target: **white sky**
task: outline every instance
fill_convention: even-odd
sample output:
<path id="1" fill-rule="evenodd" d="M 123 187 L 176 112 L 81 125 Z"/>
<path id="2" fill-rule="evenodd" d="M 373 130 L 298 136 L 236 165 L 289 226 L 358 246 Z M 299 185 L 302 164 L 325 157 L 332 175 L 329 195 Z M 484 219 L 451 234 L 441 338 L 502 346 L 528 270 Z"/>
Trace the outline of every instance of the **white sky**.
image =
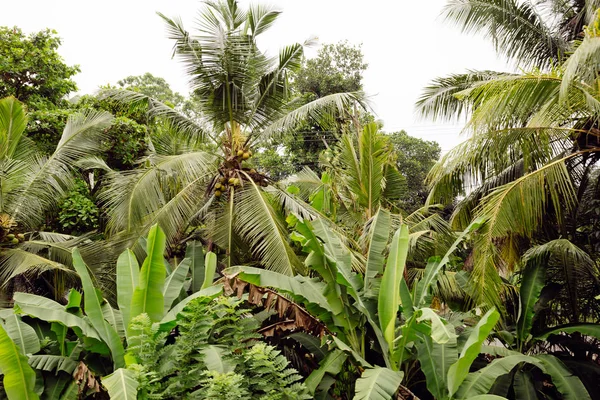
<path id="1" fill-rule="evenodd" d="M 346 39 L 353 43 L 362 43 L 364 55 L 369 67 L 364 77 L 364 86 L 367 93 L 373 95 L 372 102 L 378 117 L 384 121 L 386 131 L 405 129 L 411 135 L 439 142 L 443 150 L 447 151 L 459 142 L 460 126 L 419 120 L 414 111 L 414 105 L 424 86 L 433 78 L 470 69 L 508 70 L 505 62 L 496 57 L 491 44 L 479 38 L 462 35 L 456 27 L 442 21 L 439 16 L 446 0 L 393 1 L 389 0 L 279 0 L 259 1 L 264 4 L 272 4 L 283 12 L 278 21 L 262 40 L 260 45 L 274 55 L 281 46 L 316 36 L 321 43 L 331 43 Z M 82 72 L 75 77 L 81 93 L 92 93 L 100 84 L 113 83 L 127 76 L 148 72 L 166 79 L 175 90 L 187 95 L 187 81 L 181 65 L 171 58 L 172 43 L 166 39 L 163 21 L 155 14 L 157 10 L 171 17 L 181 16 L 187 29 L 191 30 L 201 2 L 196 0 L 119 0 L 88 1 L 76 0 L 24 0 L 17 2 L 5 2 L 0 13 L 0 25 L 21 27 L 27 33 L 48 27 L 57 30 L 64 43 L 59 51 L 68 64 L 79 64 Z"/>

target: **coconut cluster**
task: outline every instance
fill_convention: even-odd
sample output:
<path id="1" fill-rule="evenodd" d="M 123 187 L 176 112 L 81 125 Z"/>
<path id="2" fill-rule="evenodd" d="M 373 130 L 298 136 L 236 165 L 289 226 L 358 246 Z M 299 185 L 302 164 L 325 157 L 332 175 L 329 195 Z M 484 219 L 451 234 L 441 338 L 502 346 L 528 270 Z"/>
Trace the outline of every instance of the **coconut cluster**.
<path id="1" fill-rule="evenodd" d="M 264 187 L 268 185 L 267 177 L 259 173 L 254 169 L 243 166 L 243 162 L 249 160 L 252 156 L 252 151 L 244 149 L 240 149 L 231 153 L 233 154 L 226 159 L 219 171 L 220 175 L 216 178 L 212 187 L 215 197 L 219 198 L 228 192 L 230 188 L 240 187 L 244 185 L 244 180 L 248 180 L 249 178 L 256 184 Z"/>
<path id="2" fill-rule="evenodd" d="M 20 233 L 16 234 L 11 233 L 4 235 L 4 236 L 2 240 L 4 243 L 9 243 L 15 245 L 25 240 L 25 235 Z"/>

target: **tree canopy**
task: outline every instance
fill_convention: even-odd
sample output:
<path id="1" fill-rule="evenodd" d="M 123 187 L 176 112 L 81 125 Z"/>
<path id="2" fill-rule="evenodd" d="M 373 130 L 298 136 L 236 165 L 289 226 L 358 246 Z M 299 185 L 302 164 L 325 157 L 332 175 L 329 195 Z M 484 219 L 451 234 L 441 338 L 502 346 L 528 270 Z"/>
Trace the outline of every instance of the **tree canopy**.
<path id="1" fill-rule="evenodd" d="M 20 28 L 0 27 L 0 86 L 0 97 L 13 96 L 19 100 L 35 108 L 46 108 L 50 104 L 56 104 L 67 95 L 78 89 L 72 77 L 80 71 L 78 66 L 68 66 L 57 51 L 62 42 L 55 31 L 48 29 L 26 35 Z"/>

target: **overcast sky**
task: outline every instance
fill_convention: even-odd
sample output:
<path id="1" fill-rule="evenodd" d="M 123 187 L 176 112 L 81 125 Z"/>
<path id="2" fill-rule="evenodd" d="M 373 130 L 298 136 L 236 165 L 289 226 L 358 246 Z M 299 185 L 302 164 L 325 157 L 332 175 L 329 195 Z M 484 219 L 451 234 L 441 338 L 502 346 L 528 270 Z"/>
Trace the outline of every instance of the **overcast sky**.
<path id="1" fill-rule="evenodd" d="M 376 115 L 383 120 L 386 132 L 405 129 L 409 134 L 439 142 L 445 152 L 459 142 L 458 132 L 461 127 L 420 120 L 413 109 L 423 87 L 433 78 L 470 69 L 508 70 L 506 64 L 496 56 L 490 43 L 479 38 L 462 35 L 456 27 L 442 21 L 439 15 L 447 0 L 394 1 L 390 0 L 273 0 L 260 2 L 275 6 L 283 12 L 279 20 L 260 42 L 264 49 L 274 55 L 281 46 L 295 42 L 302 42 L 312 36 L 318 37 L 320 43 L 332 43 L 347 39 L 352 43 L 362 43 L 364 55 L 369 67 L 364 77 L 364 88 L 371 96 Z M 168 1 L 146 0 L 106 0 L 93 2 L 78 0 L 25 0 L 3 4 L 0 14 L 0 25 L 18 26 L 28 33 L 48 27 L 57 30 L 64 43 L 59 51 L 68 64 L 79 64 L 82 72 L 75 77 L 81 93 L 92 93 L 100 84 L 113 83 L 127 76 L 148 72 L 165 78 L 174 89 L 184 94 L 188 93 L 187 81 L 182 68 L 171 56 L 172 43 L 166 39 L 164 25 L 155 12 L 159 11 L 169 16 L 181 16 L 187 28 L 191 30 L 201 2 L 196 0 L 174 0 Z"/>

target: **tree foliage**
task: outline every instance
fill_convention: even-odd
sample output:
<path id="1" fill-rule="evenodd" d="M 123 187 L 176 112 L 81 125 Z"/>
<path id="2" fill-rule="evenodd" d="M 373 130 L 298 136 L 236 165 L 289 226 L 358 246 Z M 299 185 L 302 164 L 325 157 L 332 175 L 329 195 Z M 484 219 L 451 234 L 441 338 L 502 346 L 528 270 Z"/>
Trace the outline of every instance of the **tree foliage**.
<path id="1" fill-rule="evenodd" d="M 0 27 L 0 77 L 0 98 L 12 96 L 34 108 L 47 108 L 60 103 L 65 96 L 77 89 L 75 82 L 71 78 L 80 71 L 78 66 L 68 66 L 56 51 L 62 42 L 55 31 L 48 29 L 27 35 L 19 28 Z"/>

